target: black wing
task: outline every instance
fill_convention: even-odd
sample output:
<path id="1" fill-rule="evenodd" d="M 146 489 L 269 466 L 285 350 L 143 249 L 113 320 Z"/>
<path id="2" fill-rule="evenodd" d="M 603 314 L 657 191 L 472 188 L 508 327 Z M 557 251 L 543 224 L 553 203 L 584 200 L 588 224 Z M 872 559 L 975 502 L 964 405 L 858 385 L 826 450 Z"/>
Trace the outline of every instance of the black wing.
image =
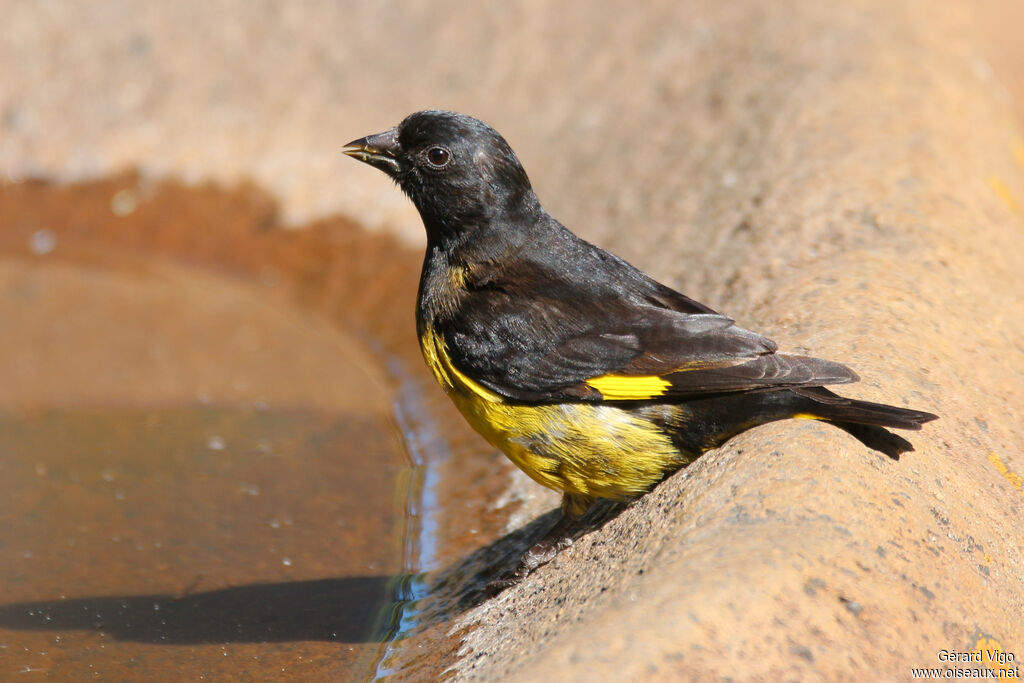
<path id="1" fill-rule="evenodd" d="M 788 386 L 813 386 L 856 381 L 856 375 L 843 365 L 814 358 L 776 354 L 776 344 L 765 337 L 736 326 L 732 320 L 660 284 L 615 256 L 582 242 L 591 252 L 564 255 L 559 264 L 573 264 L 572 272 L 542 262 L 504 261 L 501 266 L 473 268 L 456 311 L 437 326 L 455 366 L 480 384 L 508 398 L 527 402 L 552 402 L 568 400 L 613 401 L 678 400 L 695 395 Z"/>

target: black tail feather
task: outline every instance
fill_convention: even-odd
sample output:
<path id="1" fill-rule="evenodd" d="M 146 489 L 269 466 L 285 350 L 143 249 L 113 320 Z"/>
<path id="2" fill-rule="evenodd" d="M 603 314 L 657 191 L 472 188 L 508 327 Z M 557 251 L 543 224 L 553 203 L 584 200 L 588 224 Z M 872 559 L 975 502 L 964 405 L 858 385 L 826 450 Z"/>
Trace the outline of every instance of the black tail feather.
<path id="1" fill-rule="evenodd" d="M 831 422 L 912 430 L 920 430 L 923 423 L 936 419 L 938 416 L 931 413 L 842 397 L 822 387 L 796 388 L 792 390 L 799 395 L 809 399 L 814 402 L 808 406 L 810 413 L 817 417 Z"/>
<path id="2" fill-rule="evenodd" d="M 885 428 L 919 430 L 924 423 L 938 418 L 932 413 L 842 397 L 822 387 L 794 388 L 793 392 L 804 399 L 802 407 L 808 414 L 842 429 L 856 438 L 863 444 L 898 461 L 900 454 L 915 450 L 909 441 L 886 430 Z"/>

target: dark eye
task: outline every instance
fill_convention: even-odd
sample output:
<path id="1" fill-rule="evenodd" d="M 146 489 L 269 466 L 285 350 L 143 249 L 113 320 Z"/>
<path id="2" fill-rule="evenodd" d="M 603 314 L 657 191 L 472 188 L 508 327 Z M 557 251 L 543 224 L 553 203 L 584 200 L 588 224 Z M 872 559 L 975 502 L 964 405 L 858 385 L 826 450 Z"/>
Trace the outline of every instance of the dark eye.
<path id="1" fill-rule="evenodd" d="M 444 167 L 451 161 L 451 154 L 449 150 L 443 147 L 436 146 L 429 149 L 426 154 L 427 160 L 431 166 L 439 169 Z"/>

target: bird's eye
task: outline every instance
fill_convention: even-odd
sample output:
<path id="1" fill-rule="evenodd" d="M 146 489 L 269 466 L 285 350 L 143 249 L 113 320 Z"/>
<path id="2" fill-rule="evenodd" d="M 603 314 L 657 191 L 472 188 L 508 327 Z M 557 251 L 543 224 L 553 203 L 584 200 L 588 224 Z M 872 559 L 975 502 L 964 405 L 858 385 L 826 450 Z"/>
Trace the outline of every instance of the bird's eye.
<path id="1" fill-rule="evenodd" d="M 428 163 L 435 168 L 438 169 L 445 167 L 451 161 L 451 154 L 449 150 L 444 147 L 436 146 L 431 148 L 427 151 L 426 156 Z"/>

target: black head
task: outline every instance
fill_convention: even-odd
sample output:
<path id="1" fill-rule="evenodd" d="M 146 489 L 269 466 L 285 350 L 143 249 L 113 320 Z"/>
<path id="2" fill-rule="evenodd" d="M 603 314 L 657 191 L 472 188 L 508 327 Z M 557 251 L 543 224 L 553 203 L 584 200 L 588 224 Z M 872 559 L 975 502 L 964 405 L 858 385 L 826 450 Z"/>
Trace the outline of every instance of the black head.
<path id="1" fill-rule="evenodd" d="M 358 139 L 345 146 L 344 153 L 386 172 L 413 201 L 422 217 L 430 238 L 442 239 L 465 233 L 526 211 L 533 211 L 539 208 L 527 175 L 507 142 L 491 127 L 475 118 L 451 112 L 430 110 L 413 113 L 392 130 Z"/>

